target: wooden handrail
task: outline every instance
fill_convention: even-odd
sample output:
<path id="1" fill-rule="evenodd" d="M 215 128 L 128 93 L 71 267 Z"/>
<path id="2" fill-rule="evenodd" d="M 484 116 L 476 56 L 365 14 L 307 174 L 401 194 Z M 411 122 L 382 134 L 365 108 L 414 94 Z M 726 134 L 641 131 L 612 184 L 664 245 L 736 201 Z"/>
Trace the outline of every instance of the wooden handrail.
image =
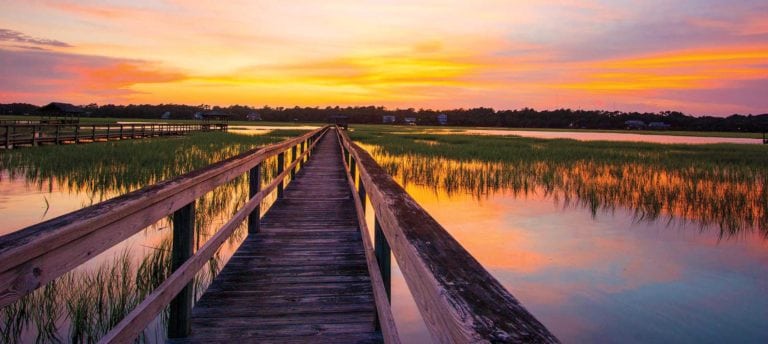
<path id="1" fill-rule="evenodd" d="M 370 200 L 385 237 L 398 263 L 421 314 L 433 339 L 441 343 L 498 342 L 518 342 L 555 343 L 559 340 L 517 301 L 507 290 L 396 182 L 368 153 L 350 140 L 345 132 L 337 130 L 343 146 L 353 156 L 363 186 Z"/>
<path id="2" fill-rule="evenodd" d="M 327 131 L 327 126 L 298 137 L 247 152 L 175 178 L 152 185 L 106 201 L 20 230 L 0 237 L 0 307 L 10 304 L 28 293 L 62 275 L 102 252 L 202 196 L 211 190 L 245 173 L 264 160 Z"/>
<path id="3" fill-rule="evenodd" d="M 0 139 L 0 147 L 9 148 L 24 145 L 35 145 L 48 143 L 59 144 L 66 141 L 82 142 L 84 140 L 94 142 L 100 140 L 109 140 L 115 136 L 119 139 L 152 137 L 157 136 L 183 134 L 189 132 L 211 130 L 210 126 L 207 127 L 201 124 L 155 124 L 151 123 L 139 124 L 120 124 L 110 123 L 92 124 L 32 123 L 19 123 L 17 124 L 0 124 L 2 131 Z M 127 135 L 110 135 L 113 130 L 117 132 L 129 134 Z M 217 126 L 215 130 L 226 130 L 227 126 Z"/>
<path id="4" fill-rule="evenodd" d="M 356 214 L 362 239 L 369 275 L 371 279 L 372 286 L 378 317 L 378 321 L 382 334 L 385 343 L 399 344 L 400 340 L 387 294 L 371 240 L 365 217 L 364 204 L 357 192 L 351 192 L 355 206 Z M 354 177 L 347 163 L 346 159 L 343 159 L 347 180 L 351 189 L 355 191 L 355 186 Z M 337 135 L 340 145 L 340 150 L 339 154 L 343 154 L 343 146 L 341 146 L 341 138 Z"/>
<path id="5" fill-rule="evenodd" d="M 193 279 L 196 274 L 216 252 L 219 248 L 232 234 L 235 230 L 261 202 L 268 194 L 275 190 L 297 165 L 300 160 L 295 160 L 265 188 L 257 193 L 220 229 L 190 258 L 175 271 L 108 333 L 101 339 L 99 343 L 132 343 L 136 337 L 140 334 L 185 286 Z M 310 150 L 316 145 L 319 140 L 315 140 L 310 146 Z M 308 155 L 309 149 L 301 157 Z M 325 129 L 319 135 L 325 134 Z"/>

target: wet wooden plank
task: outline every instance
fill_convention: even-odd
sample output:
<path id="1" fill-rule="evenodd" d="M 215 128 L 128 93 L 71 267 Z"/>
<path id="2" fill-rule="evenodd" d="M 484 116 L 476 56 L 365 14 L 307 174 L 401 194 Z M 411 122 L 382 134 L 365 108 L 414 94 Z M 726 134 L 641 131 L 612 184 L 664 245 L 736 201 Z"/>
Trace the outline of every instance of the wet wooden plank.
<path id="1" fill-rule="evenodd" d="M 231 342 L 235 341 L 269 343 L 320 342 L 379 343 L 383 341 L 375 325 L 376 307 L 351 192 L 346 180 L 337 140 L 334 135 L 326 135 L 319 143 L 309 160 L 285 189 L 283 195 L 265 215 L 260 224 L 260 232 L 250 234 L 223 269 L 193 309 L 191 334 L 183 343 Z"/>

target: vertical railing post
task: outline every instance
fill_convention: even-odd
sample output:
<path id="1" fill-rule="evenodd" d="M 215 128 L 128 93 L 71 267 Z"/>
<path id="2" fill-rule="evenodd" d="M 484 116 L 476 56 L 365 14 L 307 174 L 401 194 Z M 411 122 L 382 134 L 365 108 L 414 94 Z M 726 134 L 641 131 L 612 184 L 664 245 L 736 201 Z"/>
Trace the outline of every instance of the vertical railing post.
<path id="1" fill-rule="evenodd" d="M 305 143 L 303 140 L 300 144 L 300 155 L 302 156 L 301 161 L 296 165 L 300 167 L 298 168 L 303 168 L 304 162 L 303 153 L 304 155 L 305 149 Z"/>
<path id="2" fill-rule="evenodd" d="M 110 132 L 111 124 L 107 124 L 106 133 L 106 141 L 108 142 L 110 139 Z"/>
<path id="3" fill-rule="evenodd" d="M 61 126 L 60 124 L 56 124 L 55 127 L 55 144 L 60 144 L 60 130 Z"/>
<path id="4" fill-rule="evenodd" d="M 354 159 L 350 159 L 349 170 L 350 168 L 350 174 L 354 182 L 355 179 L 356 173 L 356 162 Z M 362 190 L 364 190 L 363 188 Z M 362 184 L 361 185 L 362 187 Z"/>
<path id="5" fill-rule="evenodd" d="M 249 174 L 249 199 L 253 198 L 261 189 L 261 168 L 262 164 L 260 163 L 254 167 L 250 169 Z M 260 232 L 260 210 L 261 206 L 260 202 L 249 215 L 248 218 L 248 234 L 254 234 Z"/>
<path id="6" fill-rule="evenodd" d="M 297 158 L 297 147 L 298 146 L 294 145 L 291 150 L 292 153 L 291 158 L 291 163 L 293 163 Z M 291 170 L 290 174 L 291 178 L 291 180 L 292 182 L 295 178 L 296 170 L 296 166 L 294 166 Z"/>
<path id="7" fill-rule="evenodd" d="M 347 165 L 350 165 L 350 154 L 347 148 L 342 146 L 342 150 L 343 148 L 345 163 L 346 161 Z M 354 178 L 354 175 L 353 176 Z"/>
<path id="8" fill-rule="evenodd" d="M 123 131 L 124 125 L 120 124 L 119 136 L 119 140 L 122 140 L 123 138 Z"/>
<path id="9" fill-rule="evenodd" d="M 360 201 L 361 199 L 363 213 L 365 213 L 366 207 L 366 198 L 367 196 L 365 187 L 362 180 L 362 175 L 361 175 L 357 178 L 358 182 L 358 194 Z M 354 174 L 353 176 L 352 174 L 353 182 L 355 179 Z"/>
<path id="10" fill-rule="evenodd" d="M 176 270 L 188 259 L 192 256 L 193 251 L 195 220 L 195 201 L 193 201 L 173 213 L 173 243 L 171 255 L 172 265 L 172 271 Z M 190 282 L 182 290 L 171 302 L 168 323 L 168 338 L 182 338 L 189 335 L 191 327 L 191 316 L 193 292 L 192 287 L 192 282 Z"/>
<path id="11" fill-rule="evenodd" d="M 92 132 L 91 134 L 92 142 L 95 142 L 96 140 L 96 135 L 95 133 L 96 129 L 96 125 L 94 125 L 96 124 L 92 125 Z"/>
<path id="12" fill-rule="evenodd" d="M 10 143 L 11 134 L 10 136 L 11 129 L 11 125 L 6 125 L 5 128 L 6 132 L 5 133 L 5 147 L 6 149 L 10 149 L 11 145 L 10 147 L 11 141 Z"/>
<path id="13" fill-rule="evenodd" d="M 277 173 L 278 177 L 284 170 L 284 167 L 285 163 L 284 158 L 285 152 L 282 152 L 278 154 L 277 161 L 278 166 L 277 167 Z M 280 177 L 281 179 L 277 187 L 277 195 L 278 199 L 283 197 L 284 187 L 284 178 Z"/>
<path id="14" fill-rule="evenodd" d="M 76 125 L 75 126 L 75 142 L 76 144 L 79 143 L 79 135 L 80 125 L 78 124 Z"/>
<path id="15" fill-rule="evenodd" d="M 378 218 L 376 216 L 374 223 L 374 247 L 375 255 L 377 260 L 388 299 L 391 301 L 391 250 L 379 222 Z"/>
<path id="16" fill-rule="evenodd" d="M 136 135 L 135 124 L 132 124 L 131 127 L 131 139 L 135 139 L 136 137 Z"/>
<path id="17" fill-rule="evenodd" d="M 37 133 L 37 125 L 32 125 L 32 146 L 36 146 L 37 144 L 37 137 L 36 139 Z"/>

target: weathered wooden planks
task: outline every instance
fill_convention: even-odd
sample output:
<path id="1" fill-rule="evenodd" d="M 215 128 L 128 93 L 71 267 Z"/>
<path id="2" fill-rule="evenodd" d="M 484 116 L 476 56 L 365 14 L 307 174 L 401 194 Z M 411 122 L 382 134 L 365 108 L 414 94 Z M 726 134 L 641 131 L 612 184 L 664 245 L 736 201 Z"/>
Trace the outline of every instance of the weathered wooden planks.
<path id="1" fill-rule="evenodd" d="M 356 212 L 341 160 L 338 143 L 334 135 L 326 135 L 319 143 L 311 158 L 286 188 L 283 195 L 265 215 L 260 224 L 260 232 L 250 234 L 193 309 L 191 337 L 173 342 L 197 343 L 228 342 L 298 343 L 311 342 L 378 343 L 382 339 L 375 327 L 376 309 Z"/>

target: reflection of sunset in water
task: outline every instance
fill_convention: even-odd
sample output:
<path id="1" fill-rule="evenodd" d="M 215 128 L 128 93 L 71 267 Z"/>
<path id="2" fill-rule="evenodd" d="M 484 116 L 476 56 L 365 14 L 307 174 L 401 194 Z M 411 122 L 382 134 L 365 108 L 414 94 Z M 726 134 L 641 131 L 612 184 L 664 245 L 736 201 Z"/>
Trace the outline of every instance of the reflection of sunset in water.
<path id="1" fill-rule="evenodd" d="M 763 187 L 749 187 L 742 180 L 728 184 L 726 175 L 709 172 L 715 179 L 686 182 L 682 175 L 636 165 L 616 167 L 582 163 L 569 169 L 564 166 L 549 168 L 540 163 L 526 168 L 539 173 L 538 177 L 526 177 L 524 169 L 506 170 L 505 164 L 457 161 L 410 156 L 403 158 L 377 153 L 374 158 L 396 174 L 395 179 L 432 215 L 525 306 L 560 338 L 567 342 L 612 342 L 620 338 L 627 342 L 673 342 L 742 340 L 748 342 L 764 342 L 768 337 L 763 325 L 768 319 L 768 301 L 763 297 L 768 285 L 768 240 L 764 239 L 765 227 L 758 226 L 723 228 L 725 236 L 721 237 L 720 224 L 750 224 L 765 215 L 758 202 Z M 393 309 L 400 329 L 410 343 L 423 342 L 427 333 L 399 272 L 393 272 Z M 753 204 L 747 209 L 731 206 L 715 197 L 741 197 L 737 204 Z M 664 195 L 664 192 L 682 192 L 688 187 L 696 187 L 696 196 Z M 701 202 L 717 202 L 710 206 L 698 207 Z M 654 182 L 641 183 L 643 177 Z M 696 213 L 699 208 L 709 213 Z"/>
<path id="2" fill-rule="evenodd" d="M 734 236 L 745 230 L 757 230 L 768 235 L 768 190 L 765 176 L 753 171 L 714 166 L 667 169 L 643 163 L 589 161 L 581 160 L 574 163 L 550 163 L 539 160 L 510 162 L 461 161 L 438 157 L 428 157 L 421 155 L 390 155 L 377 147 L 367 146 L 377 161 L 405 185 L 414 184 L 428 186 L 434 192 L 452 194 L 471 194 L 480 199 L 501 191 L 519 196 L 534 194 L 544 195 L 564 206 L 580 206 L 588 209 L 594 214 L 599 210 L 610 210 L 620 207 L 632 210 L 635 220 L 664 220 L 672 223 L 693 222 L 701 226 L 719 229 L 723 236 Z"/>

